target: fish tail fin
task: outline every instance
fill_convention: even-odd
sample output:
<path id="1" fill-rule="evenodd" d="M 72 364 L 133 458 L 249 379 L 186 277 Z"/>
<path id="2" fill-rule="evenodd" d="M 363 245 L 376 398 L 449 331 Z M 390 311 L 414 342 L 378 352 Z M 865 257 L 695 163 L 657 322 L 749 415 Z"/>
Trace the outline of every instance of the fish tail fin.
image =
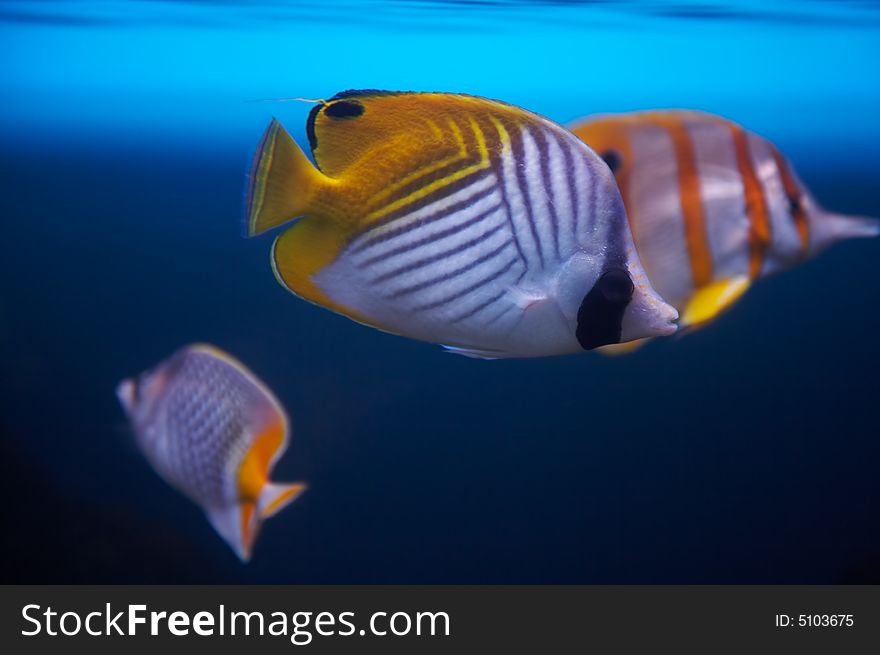
<path id="1" fill-rule="evenodd" d="M 257 502 L 257 512 L 260 518 L 264 520 L 274 515 L 293 501 L 306 490 L 306 485 L 302 483 L 279 483 L 267 482 L 263 487 Z"/>
<path id="2" fill-rule="evenodd" d="M 312 163 L 279 122 L 273 118 L 259 145 L 250 171 L 243 229 L 246 237 L 255 236 L 307 213 L 315 199 L 315 195 L 328 180 Z"/>
<path id="3" fill-rule="evenodd" d="M 823 212 L 819 220 L 814 221 L 812 228 L 812 250 L 816 251 L 821 250 L 839 241 L 855 238 L 870 238 L 880 235 L 880 219 L 869 217 L 840 214 L 831 212 Z"/>

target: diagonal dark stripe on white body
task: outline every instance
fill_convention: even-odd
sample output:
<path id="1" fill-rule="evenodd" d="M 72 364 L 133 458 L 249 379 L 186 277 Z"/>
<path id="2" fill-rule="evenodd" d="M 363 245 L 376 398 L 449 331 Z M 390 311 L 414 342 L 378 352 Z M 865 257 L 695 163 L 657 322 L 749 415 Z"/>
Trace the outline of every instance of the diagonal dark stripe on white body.
<path id="1" fill-rule="evenodd" d="M 454 279 L 484 263 L 500 255 L 503 251 L 512 246 L 512 240 L 505 240 L 501 245 L 475 259 L 463 266 L 430 279 L 398 290 L 386 297 L 390 298 L 399 298 Z M 484 282 L 490 282 L 495 277 L 485 278 Z M 420 309 L 428 308 L 435 305 L 430 303 Z M 518 261 L 518 258 L 514 258 L 514 262 Z"/>

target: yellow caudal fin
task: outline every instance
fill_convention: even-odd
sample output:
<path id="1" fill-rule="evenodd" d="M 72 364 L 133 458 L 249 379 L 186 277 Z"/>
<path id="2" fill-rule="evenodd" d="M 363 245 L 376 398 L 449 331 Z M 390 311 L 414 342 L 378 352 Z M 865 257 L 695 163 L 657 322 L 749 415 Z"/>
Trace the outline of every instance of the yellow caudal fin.
<path id="1" fill-rule="evenodd" d="M 277 120 L 273 119 L 268 127 L 256 152 L 250 175 L 246 202 L 244 230 L 246 236 L 255 236 L 307 213 L 314 202 L 316 193 L 328 182 L 328 178 L 318 171 L 295 142 Z"/>
<path id="2" fill-rule="evenodd" d="M 605 345 L 596 349 L 597 351 L 606 356 L 620 356 L 627 355 L 643 347 L 650 339 L 644 338 L 646 339 L 639 339 L 627 342 Z"/>
<path id="3" fill-rule="evenodd" d="M 694 294 L 682 312 L 680 323 L 680 327 L 694 327 L 709 321 L 734 303 L 748 289 L 750 279 L 746 276 L 736 276 L 731 278 L 717 281 L 701 288 Z"/>
<path id="4" fill-rule="evenodd" d="M 264 485 L 257 504 L 257 509 L 260 519 L 264 520 L 272 516 L 292 502 L 306 489 L 306 485 L 301 483 L 276 483 L 268 482 Z"/>

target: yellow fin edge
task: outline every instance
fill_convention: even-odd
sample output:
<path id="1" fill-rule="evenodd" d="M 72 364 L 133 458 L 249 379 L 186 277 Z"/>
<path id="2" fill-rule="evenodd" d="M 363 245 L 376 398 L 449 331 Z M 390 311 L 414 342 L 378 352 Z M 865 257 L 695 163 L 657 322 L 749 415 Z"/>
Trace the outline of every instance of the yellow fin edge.
<path id="1" fill-rule="evenodd" d="M 328 185 L 328 180 L 314 166 L 296 143 L 276 119 L 272 119 L 256 151 L 250 173 L 245 205 L 244 236 L 255 236 L 305 214 L 313 202 L 317 192 Z"/>
<path id="2" fill-rule="evenodd" d="M 628 355 L 644 346 L 650 339 L 638 339 L 632 341 L 620 343 L 604 345 L 595 350 L 605 356 L 609 356 L 614 357 Z"/>
<path id="3" fill-rule="evenodd" d="M 712 319 L 736 302 L 749 287 L 749 277 L 744 275 L 716 281 L 697 290 L 692 297 L 682 312 L 680 327 L 692 327 L 700 325 Z"/>

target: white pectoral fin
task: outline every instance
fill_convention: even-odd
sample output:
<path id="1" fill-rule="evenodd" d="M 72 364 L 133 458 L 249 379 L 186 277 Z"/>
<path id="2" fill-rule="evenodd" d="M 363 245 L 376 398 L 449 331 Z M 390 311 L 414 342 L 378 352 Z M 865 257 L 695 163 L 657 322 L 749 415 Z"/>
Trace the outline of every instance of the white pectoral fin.
<path id="1" fill-rule="evenodd" d="M 252 543 L 245 543 L 242 527 L 242 514 L 240 506 L 236 505 L 208 508 L 206 512 L 209 521 L 216 531 L 244 563 L 249 560 Z"/>
<path id="2" fill-rule="evenodd" d="M 520 286 L 516 286 L 508 290 L 508 298 L 522 313 L 534 308 L 540 307 L 551 299 L 547 294 L 530 290 Z"/>

